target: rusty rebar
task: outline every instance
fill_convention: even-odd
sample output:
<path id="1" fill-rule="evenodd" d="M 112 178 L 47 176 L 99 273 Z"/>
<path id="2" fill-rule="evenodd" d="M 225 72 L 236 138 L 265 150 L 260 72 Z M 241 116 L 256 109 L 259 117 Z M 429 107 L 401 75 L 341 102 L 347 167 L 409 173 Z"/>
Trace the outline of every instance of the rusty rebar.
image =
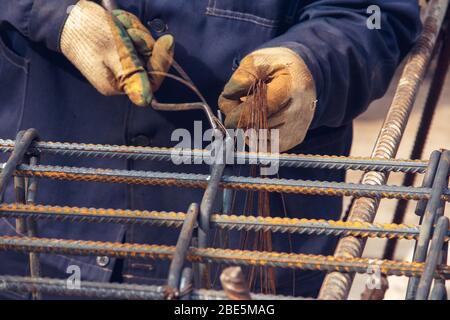
<path id="1" fill-rule="evenodd" d="M 431 0 L 428 6 L 423 31 L 418 41 L 412 50 L 407 61 L 401 77 L 393 100 L 372 153 L 372 157 L 379 158 L 394 158 L 396 154 L 418 91 L 432 56 L 436 42 L 448 5 L 448 0 Z M 353 275 L 333 272 L 327 275 L 320 291 L 319 299 L 334 300 L 342 300 L 347 298 L 353 279 Z M 373 222 L 380 202 L 380 198 L 360 198 L 355 200 L 349 214 L 349 221 Z M 340 240 L 335 253 L 335 257 L 361 257 L 365 244 L 365 240 L 352 237 L 347 237 Z M 377 172 L 369 172 L 363 175 L 362 183 L 370 185 L 385 185 L 389 174 Z"/>
<path id="2" fill-rule="evenodd" d="M 187 260 L 195 263 L 222 263 L 227 265 L 248 266 L 258 266 L 282 268 L 325 271 L 337 271 L 343 274 L 352 273 L 366 273 L 370 268 L 377 267 L 381 273 L 388 275 L 419 277 L 423 274 L 425 263 L 359 258 L 338 257 L 304 254 L 258 251 L 191 247 L 188 252 Z M 108 256 L 116 258 L 125 258 L 159 260 L 169 260 L 173 258 L 176 250 L 175 246 L 159 245 L 151 245 L 128 243 L 119 243 L 92 241 L 21 237 L 0 236 L 0 250 L 10 250 L 18 252 L 29 252 L 72 255 L 77 256 Z M 438 265 L 433 276 L 437 278 L 450 279 L 450 265 Z"/>

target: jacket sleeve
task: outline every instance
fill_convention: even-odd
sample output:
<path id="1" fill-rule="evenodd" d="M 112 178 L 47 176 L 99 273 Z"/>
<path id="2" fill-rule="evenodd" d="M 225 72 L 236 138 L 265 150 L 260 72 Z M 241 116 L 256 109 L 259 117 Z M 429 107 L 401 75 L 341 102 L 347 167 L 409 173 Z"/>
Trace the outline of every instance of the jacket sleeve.
<path id="1" fill-rule="evenodd" d="M 45 43 L 48 48 L 59 52 L 59 41 L 61 32 L 71 7 L 79 0 L 0 0 L 0 27 L 5 24 L 9 24 L 19 31 L 19 32 L 32 41 Z"/>
<path id="2" fill-rule="evenodd" d="M 316 128 L 320 126 L 338 127 L 350 122 L 367 108 L 371 101 L 383 96 L 388 87 L 396 68 L 411 48 L 421 31 L 420 11 L 416 0 L 374 0 L 370 1 L 350 0 L 319 0 L 317 1 L 308 1 L 299 13 L 297 23 L 285 33 L 265 44 L 264 47 L 284 46 L 293 49 L 302 57 L 312 73 L 315 80 L 318 97 L 317 109 L 311 128 Z M 371 16 L 367 12 L 368 5 L 377 5 L 381 10 L 381 29 L 368 29 L 366 20 Z"/>

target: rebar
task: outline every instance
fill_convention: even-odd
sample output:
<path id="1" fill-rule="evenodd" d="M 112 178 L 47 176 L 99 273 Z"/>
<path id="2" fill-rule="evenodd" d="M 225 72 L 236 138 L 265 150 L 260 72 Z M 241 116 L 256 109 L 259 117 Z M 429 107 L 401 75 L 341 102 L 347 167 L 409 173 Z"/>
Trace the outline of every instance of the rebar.
<path id="1" fill-rule="evenodd" d="M 432 227 L 435 222 L 443 213 L 443 204 L 440 198 L 442 191 L 448 186 L 448 175 L 450 164 L 450 151 L 444 151 L 441 156 L 433 184 L 432 190 L 433 190 L 431 198 L 428 202 L 426 208 L 420 230 L 419 238 L 414 253 L 413 261 L 417 262 L 421 262 L 425 261 L 428 251 L 429 243 L 432 236 Z M 419 284 L 419 278 L 411 278 L 408 284 L 407 299 L 413 299 L 416 295 L 416 291 Z"/>
<path id="2" fill-rule="evenodd" d="M 339 182 L 316 181 L 285 179 L 259 178 L 247 177 L 223 176 L 220 183 L 220 187 L 228 189 L 239 190 L 262 191 L 285 193 L 292 193 L 312 195 L 337 196 L 346 196 L 380 198 L 414 200 L 429 199 L 431 188 L 420 188 L 397 186 L 358 184 Z M 187 188 L 207 188 L 211 176 L 204 174 L 176 173 L 109 169 L 103 169 L 76 167 L 66 167 L 43 165 L 29 165 L 21 164 L 14 173 L 17 176 L 46 178 L 56 180 L 96 182 L 132 184 L 156 186 L 173 186 Z M 450 190 L 445 190 L 441 200 L 450 201 Z"/>
<path id="3" fill-rule="evenodd" d="M 372 223 L 364 222 L 349 222 L 318 219 L 298 219 L 275 217 L 263 217 L 214 214 L 211 218 L 211 227 L 224 230 L 247 231 L 269 231 L 275 233 L 339 236 L 368 237 L 375 238 L 419 239 L 420 225 Z M 37 205 L 7 204 L 0 204 L 0 217 L 9 218 L 28 218 L 58 221 L 79 222 L 129 224 L 137 224 L 177 228 L 181 227 L 186 217 L 186 213 L 180 212 L 149 211 L 113 209 L 66 207 Z M 450 234 L 450 230 L 445 240 L 448 241 Z"/>
<path id="4" fill-rule="evenodd" d="M 233 154 L 234 164 L 252 164 L 271 163 L 275 162 L 283 167 L 340 170 L 347 170 L 393 172 L 416 173 L 424 173 L 427 167 L 427 161 L 419 160 L 386 159 L 380 158 L 331 156 L 315 155 L 289 154 L 278 154 L 258 153 L 238 152 Z M 210 151 L 204 150 L 186 150 L 170 148 L 121 146 L 55 142 L 45 142 L 39 141 L 32 144 L 29 150 L 33 152 L 38 152 L 42 154 L 50 154 L 73 157 L 87 157 L 136 160 L 170 161 L 181 157 L 190 161 L 188 163 L 197 163 L 197 161 L 210 157 Z M 12 151 L 14 147 L 14 140 L 10 140 L 0 139 L 0 152 L 7 153 Z"/>
<path id="5" fill-rule="evenodd" d="M 187 257 L 188 261 L 200 263 L 222 263 L 228 265 L 261 266 L 307 270 L 330 271 L 338 271 L 344 274 L 349 273 L 366 273 L 369 268 L 375 267 L 379 268 L 380 272 L 387 275 L 418 277 L 422 275 L 425 265 L 424 263 L 384 260 L 360 258 L 345 258 L 329 256 L 257 251 L 190 247 Z M 174 246 L 137 244 L 74 240 L 67 240 L 42 238 L 18 237 L 0 236 L 0 250 L 9 250 L 21 252 L 30 252 L 54 254 L 62 254 L 80 256 L 108 256 L 116 258 L 124 258 L 160 260 L 169 260 L 173 258 L 176 249 Z M 434 274 L 435 278 L 450 279 L 450 265 L 439 265 Z"/>
<path id="6" fill-rule="evenodd" d="M 123 284 L 82 281 L 80 288 L 72 288 L 67 285 L 67 280 L 40 278 L 35 278 L 12 276 L 0 276 L 0 291 L 10 291 L 22 293 L 32 292 L 36 290 L 46 294 L 62 296 L 102 299 L 137 300 L 162 300 L 164 297 L 164 291 L 165 287 L 160 286 Z M 222 291 L 199 289 L 201 290 L 193 290 L 192 294 L 192 299 L 199 300 L 228 300 L 227 295 Z M 304 298 L 278 295 L 279 296 L 272 295 L 252 294 L 252 297 L 257 300 L 304 300 Z"/>
<path id="7" fill-rule="evenodd" d="M 412 50 L 407 61 L 401 77 L 393 100 L 372 153 L 372 157 L 389 159 L 395 157 L 417 94 L 432 56 L 437 38 L 448 6 L 448 0 L 431 0 L 428 6 L 424 24 L 424 29 L 418 41 Z M 319 295 L 319 299 L 334 300 L 347 299 L 353 279 L 351 274 L 332 273 L 326 276 Z M 355 200 L 349 215 L 349 221 L 373 222 L 379 205 L 380 198 L 360 198 Z M 354 237 L 347 237 L 340 240 L 334 257 L 361 257 L 365 241 Z M 380 172 L 369 172 L 363 175 L 362 183 L 370 185 L 385 185 L 388 175 Z"/>
<path id="8" fill-rule="evenodd" d="M 449 221 L 447 217 L 440 217 L 437 223 L 436 230 L 433 236 L 432 240 L 429 254 L 426 261 L 424 272 L 420 280 L 418 287 L 416 296 L 416 300 L 423 300 L 428 299 L 433 279 L 434 271 L 438 265 L 444 242 L 445 235 L 448 230 L 449 225 Z"/>
<path id="9" fill-rule="evenodd" d="M 197 223 L 197 219 L 199 210 L 198 205 L 194 203 L 195 204 L 191 204 L 185 219 L 176 244 L 174 256 L 172 259 L 170 264 L 167 285 L 169 289 L 165 292 L 171 292 L 165 296 L 169 300 L 174 299 L 174 294 L 178 296 L 180 289 L 180 283 L 185 262 L 189 247 L 190 247 L 194 229 Z"/>

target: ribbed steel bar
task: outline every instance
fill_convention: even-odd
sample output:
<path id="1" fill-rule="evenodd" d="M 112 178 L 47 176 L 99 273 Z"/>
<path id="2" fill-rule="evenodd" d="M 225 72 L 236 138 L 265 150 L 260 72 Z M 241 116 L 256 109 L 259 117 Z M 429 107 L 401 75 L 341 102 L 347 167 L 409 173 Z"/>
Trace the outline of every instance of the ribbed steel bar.
<path id="1" fill-rule="evenodd" d="M 0 199 L 3 199 L 3 194 L 7 185 L 15 170 L 18 164 L 20 164 L 24 159 L 25 154 L 28 150 L 33 140 L 37 139 L 38 137 L 37 131 L 33 129 L 30 129 L 26 131 L 20 131 L 17 135 L 16 143 L 13 147 L 12 152 L 6 163 L 3 163 L 1 167 L 0 180 Z"/>
<path id="2" fill-rule="evenodd" d="M 372 237 L 382 238 L 417 239 L 420 232 L 420 225 L 370 223 L 366 222 L 349 222 L 326 220 L 294 219 L 277 217 L 243 216 L 214 214 L 211 218 L 211 227 L 225 230 L 248 231 L 266 231 L 284 233 L 311 234 L 337 236 Z M 133 210 L 66 207 L 36 205 L 6 204 L 0 204 L 0 217 L 9 218 L 24 218 L 43 219 L 59 221 L 129 224 L 138 224 L 180 228 L 186 218 L 186 214 L 182 212 L 143 211 Z M 450 237 L 449 231 L 446 240 Z"/>
<path id="3" fill-rule="evenodd" d="M 180 283 L 185 262 L 188 250 L 191 245 L 191 242 L 195 227 L 196 227 L 199 208 L 197 204 L 193 203 L 189 208 L 188 212 L 186 215 L 176 244 L 174 256 L 171 261 L 169 269 L 169 272 L 167 284 L 168 288 L 166 297 L 169 299 L 173 299 L 173 295 L 177 295 L 180 290 Z"/>
<path id="4" fill-rule="evenodd" d="M 412 200 L 429 199 L 431 189 L 425 188 L 347 183 L 319 181 L 315 181 L 284 179 L 255 178 L 249 177 L 223 176 L 221 180 L 220 186 L 229 189 L 240 190 L 263 191 L 285 193 L 294 193 L 312 195 L 368 197 Z M 35 165 L 19 165 L 14 175 L 20 176 L 46 178 L 58 180 L 115 183 L 184 187 L 189 188 L 207 188 L 211 176 L 203 174 L 160 172 L 105 169 L 74 167 L 66 167 Z M 450 191 L 446 190 L 442 198 L 445 201 L 450 201 Z"/>
<path id="5" fill-rule="evenodd" d="M 441 201 L 440 196 L 442 192 L 448 185 L 449 180 L 448 175 L 450 164 L 450 151 L 444 151 L 441 156 L 433 184 L 431 198 L 428 202 L 426 208 L 421 225 L 419 238 L 414 252 L 413 261 L 418 262 L 424 262 L 428 253 L 429 243 L 432 237 L 432 228 L 438 218 L 444 214 L 444 203 Z M 419 278 L 411 278 L 408 284 L 406 299 L 414 299 L 419 282 Z"/>
<path id="6" fill-rule="evenodd" d="M 220 162 L 214 161 L 210 167 L 210 175 L 208 180 L 208 184 L 202 198 L 200 205 L 200 212 L 198 220 L 199 224 L 199 227 L 197 231 L 197 244 L 199 248 L 207 248 L 209 240 L 210 220 L 213 213 L 213 208 L 216 203 L 221 184 L 221 180 L 225 170 L 225 161 Z M 208 265 L 204 264 L 198 264 L 195 269 L 198 273 L 197 277 L 200 281 L 199 285 L 203 288 L 208 288 L 211 282 L 210 277 L 210 269 Z M 218 140 L 213 143 L 218 147 L 217 159 L 222 156 L 222 159 L 226 159 L 227 154 L 231 152 L 233 146 L 233 142 L 229 137 L 225 140 Z"/>
<path id="7" fill-rule="evenodd" d="M 29 178 L 27 182 L 23 181 L 27 188 L 22 190 L 24 203 L 28 205 L 34 205 L 36 199 L 38 178 Z M 37 278 L 41 276 L 41 267 L 39 258 L 38 254 L 34 253 L 29 253 L 29 261 L 30 277 Z M 28 217 L 24 219 L 27 231 L 27 235 L 30 237 L 37 237 L 38 235 L 37 223 L 34 218 Z M 42 300 L 42 295 L 38 290 L 32 293 L 33 300 Z M 30 164 L 34 165 L 38 164 L 39 159 L 38 156 L 32 156 L 29 160 Z M 17 190 L 16 193 L 17 196 Z"/>
<path id="8" fill-rule="evenodd" d="M 420 276 L 423 272 L 425 264 L 421 263 L 360 258 L 340 258 L 329 256 L 271 252 L 191 247 L 188 253 L 187 259 L 192 262 L 205 263 L 220 263 L 228 265 L 264 266 L 271 267 L 326 271 L 337 271 L 343 273 L 365 273 L 376 265 L 382 274 L 413 277 Z M 136 258 L 156 260 L 167 260 L 172 259 L 175 252 L 175 246 L 135 244 L 56 239 L 2 236 L 0 240 L 0 250 L 11 250 L 21 252 L 30 252 L 84 256 L 94 256 L 103 255 L 119 258 Z M 446 279 L 450 278 L 450 266 L 442 265 L 437 268 L 434 277 Z"/>
<path id="9" fill-rule="evenodd" d="M 435 231 L 432 239 L 430 248 L 429 253 L 426 260 L 424 272 L 420 280 L 418 287 L 416 296 L 416 300 L 424 300 L 428 299 L 431 287 L 433 280 L 433 275 L 434 271 L 440 262 L 440 258 L 442 253 L 442 249 L 444 245 L 444 241 L 445 235 L 448 230 L 449 225 L 449 221 L 447 217 L 440 217 L 437 222 Z"/>
<path id="10" fill-rule="evenodd" d="M 448 5 L 449 0 L 431 0 L 428 5 L 424 23 L 424 29 L 418 41 L 410 53 L 401 77 L 393 100 L 372 153 L 372 158 L 394 158 L 396 154 L 418 91 L 432 57 L 437 39 Z M 353 279 L 352 275 L 333 272 L 325 278 L 318 299 L 335 300 L 347 299 Z M 373 222 L 379 205 L 379 198 L 360 198 L 355 200 L 349 214 L 349 221 Z M 366 241 L 353 237 L 347 237 L 341 239 L 335 252 L 335 257 L 361 257 Z M 368 172 L 363 176 L 362 183 L 370 185 L 386 185 L 388 174 L 379 172 Z"/>
<path id="11" fill-rule="evenodd" d="M 68 288 L 66 280 L 43 278 L 35 278 L 12 276 L 0 276 L 0 291 L 27 292 L 31 292 L 35 290 L 51 295 L 104 299 L 133 300 L 163 300 L 165 287 L 161 286 L 123 284 L 82 281 L 80 288 Z M 194 290 L 190 293 L 193 300 L 228 300 L 225 292 L 221 291 L 200 289 L 202 290 Z M 303 298 L 278 295 L 279 296 L 272 295 L 252 294 L 252 298 L 256 300 L 303 300 Z"/>
<path id="12" fill-rule="evenodd" d="M 276 161 L 280 166 L 287 167 L 345 170 L 354 170 L 367 171 L 369 170 L 387 172 L 424 173 L 427 167 L 427 161 L 417 160 L 386 159 L 378 158 L 327 156 L 317 155 L 287 154 L 259 154 L 253 153 L 239 152 L 234 155 L 234 164 L 247 164 L 270 163 Z M 203 150 L 184 150 L 168 148 L 144 147 L 101 145 L 72 143 L 52 142 L 34 142 L 29 150 L 36 152 L 74 157 L 89 157 L 163 161 L 171 161 L 174 157 L 181 156 L 186 157 L 194 163 L 194 159 L 204 159 L 209 156 L 209 151 Z M 12 152 L 14 145 L 14 140 L 8 140 L 0 139 L 0 152 Z"/>

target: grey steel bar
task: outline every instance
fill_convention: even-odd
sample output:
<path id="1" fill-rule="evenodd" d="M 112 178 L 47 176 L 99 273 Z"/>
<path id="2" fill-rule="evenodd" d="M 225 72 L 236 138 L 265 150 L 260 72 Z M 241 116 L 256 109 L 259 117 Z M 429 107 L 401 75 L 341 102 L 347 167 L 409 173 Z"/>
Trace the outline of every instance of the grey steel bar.
<path id="1" fill-rule="evenodd" d="M 6 276 L 0 276 L 0 291 L 26 292 L 30 292 L 36 289 L 44 293 L 55 295 L 104 299 L 137 300 L 162 300 L 164 297 L 164 287 L 160 286 L 122 284 L 81 281 L 81 288 L 68 289 L 66 280 L 42 278 L 33 279 L 28 277 Z M 207 290 L 194 290 L 191 295 L 193 300 L 228 300 L 226 295 L 223 291 Z M 256 300 L 304 300 L 305 298 L 285 296 L 254 294 L 251 296 Z"/>
<path id="2" fill-rule="evenodd" d="M 448 175 L 450 164 L 450 151 L 444 151 L 441 156 L 432 189 L 431 199 L 428 201 L 421 225 L 419 237 L 413 259 L 414 262 L 421 262 L 425 261 L 429 245 L 432 235 L 432 229 L 435 222 L 439 217 L 438 212 L 443 206 L 441 198 L 441 194 L 448 184 Z M 411 300 L 416 296 L 416 291 L 419 284 L 419 278 L 411 278 L 409 281 L 406 299 Z"/>
<path id="3" fill-rule="evenodd" d="M 197 204 L 193 203 L 190 207 L 187 214 L 177 241 L 174 257 L 172 258 L 169 270 L 168 281 L 168 286 L 172 292 L 165 297 L 170 300 L 176 298 L 180 291 L 180 283 L 188 251 L 191 245 L 191 241 L 193 234 L 195 226 L 196 228 L 198 213 L 199 209 Z"/>
<path id="4" fill-rule="evenodd" d="M 24 177 L 13 176 L 15 177 L 13 178 L 14 186 L 15 198 L 17 203 L 25 203 L 26 200 L 25 179 Z M 27 228 L 26 224 L 26 220 L 21 218 L 15 218 L 15 225 L 16 233 L 21 234 L 25 234 Z M 25 131 L 19 131 L 16 136 L 16 141 L 15 139 L 16 144 L 14 150 L 20 148 L 20 142 L 21 144 Z M 20 164 L 24 160 L 26 151 L 27 151 L 27 147 L 23 148 L 23 149 L 19 152 L 22 153 L 21 158 L 15 158 L 20 160 L 16 165 L 16 166 Z M 32 136 L 28 135 L 29 139 Z M 6 178 L 9 180 L 10 177 Z M 31 141 L 28 142 L 31 143 Z"/>
<path id="5" fill-rule="evenodd" d="M 29 146 L 31 145 L 32 141 L 38 137 L 37 131 L 34 129 L 30 129 L 25 132 L 19 132 L 18 136 L 19 139 L 14 146 L 14 149 L 7 162 L 2 165 L 0 176 L 0 200 L 3 200 L 3 195 L 10 178 L 12 178 L 14 172 L 23 159 L 25 154 L 28 150 Z"/>
<path id="6" fill-rule="evenodd" d="M 214 204 L 216 203 L 220 188 L 220 184 L 226 165 L 226 157 L 230 155 L 233 147 L 233 141 L 228 137 L 222 143 L 219 139 L 213 143 L 218 144 L 218 155 L 217 153 L 216 158 L 211 167 L 211 174 L 209 178 L 208 185 L 201 200 L 200 210 L 198 236 L 198 248 L 207 248 L 209 241 L 210 222 Z M 200 283 L 201 288 L 209 288 L 211 279 L 210 278 L 210 269 L 208 265 L 202 263 L 198 265 L 198 268 Z M 220 156 L 223 161 L 218 161 Z"/>
<path id="7" fill-rule="evenodd" d="M 394 158 L 396 154 L 418 91 L 432 57 L 437 39 L 448 5 L 449 0 L 431 0 L 427 8 L 424 25 L 424 29 L 418 41 L 412 50 L 407 61 L 401 77 L 393 100 L 372 153 L 372 158 Z M 333 272 L 327 275 L 320 291 L 319 299 L 332 300 L 342 300 L 347 298 L 353 281 L 352 275 Z M 380 199 L 374 198 L 361 198 L 355 200 L 349 214 L 349 221 L 359 221 L 372 222 L 376 215 Z M 347 237 L 340 240 L 335 253 L 335 257 L 361 257 L 366 241 L 351 237 Z M 363 175 L 362 183 L 373 185 L 386 185 L 388 174 L 378 172 L 369 172 Z"/>
<path id="8" fill-rule="evenodd" d="M 430 300 L 447 300 L 446 297 L 447 293 L 446 286 L 446 281 L 443 279 L 435 279 L 434 283 L 433 288 L 430 295 Z M 444 243 L 442 250 L 441 256 L 440 263 L 446 264 L 447 263 L 448 255 L 448 243 Z"/>
<path id="9" fill-rule="evenodd" d="M 187 267 L 183 269 L 182 276 L 180 282 L 180 292 L 179 297 L 180 295 L 180 300 L 191 300 L 191 294 L 194 289 L 193 282 L 194 275 L 193 273 L 193 269 L 188 267 Z"/>
<path id="10" fill-rule="evenodd" d="M 33 278 L 37 278 L 41 277 L 41 267 L 39 258 L 39 254 L 31 252 L 29 256 L 30 276 Z M 27 205 L 34 205 L 36 197 L 37 191 L 37 185 L 38 179 L 33 177 L 28 179 L 28 185 L 26 195 L 26 201 L 25 201 Z M 31 217 L 27 217 L 25 221 L 26 221 L 27 233 L 29 237 L 38 237 L 37 224 L 35 219 Z M 42 294 L 37 290 L 32 293 L 33 300 L 42 300 Z M 38 164 L 38 156 L 32 156 L 29 161 L 32 166 Z"/>
<path id="11" fill-rule="evenodd" d="M 444 244 L 444 239 L 449 227 L 449 221 L 447 217 L 440 217 L 437 224 L 433 237 L 431 244 L 429 253 L 426 260 L 425 267 L 424 271 L 420 279 L 418 287 L 416 296 L 416 300 L 424 300 L 428 299 L 432 283 L 434 279 L 434 274 L 439 262 L 440 257 L 442 252 L 442 248 Z"/>
<path id="12" fill-rule="evenodd" d="M 427 188 L 362 184 L 335 182 L 261 178 L 225 176 L 221 180 L 221 187 L 242 190 L 268 190 L 274 192 L 307 194 L 331 196 L 349 196 L 415 200 L 428 199 L 431 190 Z M 124 170 L 72 167 L 63 167 L 38 165 L 34 166 L 22 164 L 18 166 L 15 174 L 19 176 L 47 178 L 57 180 L 80 181 L 93 181 L 109 183 L 116 183 L 173 186 L 192 188 L 206 188 L 210 179 L 210 175 L 199 174 Z M 442 199 L 450 202 L 450 190 L 445 190 Z"/>
<path id="13" fill-rule="evenodd" d="M 118 9 L 119 9 L 119 7 L 116 2 L 117 1 L 111 0 L 101 0 L 99 1 L 104 8 L 111 12 L 112 11 Z"/>
<path id="14" fill-rule="evenodd" d="M 281 166 L 289 167 L 323 169 L 340 170 L 354 170 L 367 171 L 369 170 L 387 172 L 424 173 L 427 167 L 427 161 L 354 157 L 326 156 L 294 154 L 271 154 L 238 152 L 233 154 L 234 159 L 233 164 L 251 164 L 270 163 L 276 161 Z M 45 154 L 51 154 L 74 157 L 83 157 L 116 158 L 122 159 L 139 160 L 172 161 L 171 160 L 181 156 L 190 158 L 193 163 L 198 159 L 202 160 L 209 156 L 209 151 L 203 150 L 187 150 L 163 148 L 123 146 L 83 144 L 77 143 L 47 142 L 35 142 L 31 145 L 30 150 Z M 0 152 L 11 152 L 14 147 L 14 140 L 8 140 L 0 139 Z"/>
<path id="15" fill-rule="evenodd" d="M 429 163 L 429 166 L 425 175 L 423 179 L 422 186 L 422 187 L 431 188 L 438 168 L 439 162 L 441 155 L 441 151 L 434 151 L 431 155 Z M 423 217 L 427 204 L 428 200 L 419 200 L 416 207 L 415 212 L 416 216 Z"/>
<path id="16" fill-rule="evenodd" d="M 16 167 L 21 163 L 27 161 L 36 166 L 38 159 L 36 155 L 28 156 L 27 152 L 32 142 L 38 138 L 38 132 L 34 129 L 29 129 L 25 131 L 19 131 L 16 136 L 15 144 L 13 152 L 8 160 L 1 173 L 1 177 L 0 198 L 3 198 L 3 192 Z M 17 203 L 29 204 L 34 203 L 35 196 L 36 194 L 37 182 L 35 178 L 31 178 L 26 182 L 24 177 L 20 177 L 14 176 L 14 185 L 16 200 Z M 22 218 L 18 217 L 16 220 L 16 232 L 19 234 L 28 234 L 28 236 L 33 237 L 37 235 L 36 226 L 32 218 Z M 40 266 L 38 254 L 31 252 L 29 254 L 29 265 L 31 277 L 40 277 Z M 42 298 L 40 292 L 35 290 L 31 293 L 34 300 L 38 300 Z"/>
<path id="17" fill-rule="evenodd" d="M 422 183 L 422 187 L 431 188 L 433 183 L 441 155 L 441 151 L 433 151 L 430 157 L 429 161 L 429 165 L 423 179 Z M 383 256 L 384 259 L 393 259 L 397 245 L 398 241 L 395 237 L 387 241 L 384 251 Z M 404 218 L 404 210 L 406 210 L 406 201 L 404 205 L 399 201 L 396 208 L 392 222 L 395 224 L 399 224 L 403 222 Z M 420 224 L 422 221 L 422 217 L 428 200 L 418 200 L 416 207 L 415 212 L 420 218 Z M 415 246 L 418 244 L 416 242 Z"/>

